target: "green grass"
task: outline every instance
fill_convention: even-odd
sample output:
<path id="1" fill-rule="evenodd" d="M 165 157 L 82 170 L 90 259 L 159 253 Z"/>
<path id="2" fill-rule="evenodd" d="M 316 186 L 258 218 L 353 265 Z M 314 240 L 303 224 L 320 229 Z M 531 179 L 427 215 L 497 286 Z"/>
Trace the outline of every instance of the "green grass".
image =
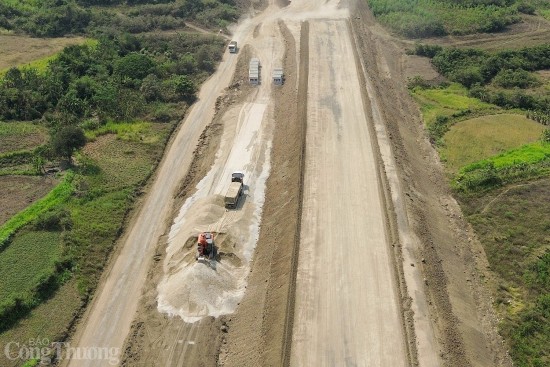
<path id="1" fill-rule="evenodd" d="M 500 114 L 480 117 L 459 122 L 452 126 L 444 136 L 442 145 L 440 149 L 440 153 L 447 169 L 454 173 L 464 166 L 499 154 L 512 149 L 520 147 L 525 144 L 537 141 L 545 127 L 521 115 L 515 114 Z"/>
<path id="2" fill-rule="evenodd" d="M 60 205 L 67 201 L 73 192 L 73 187 L 72 183 L 74 176 L 70 172 L 67 173 L 62 181 L 43 198 L 34 203 L 8 220 L 5 224 L 0 227 L 0 250 L 9 244 L 9 240 L 15 233 L 19 229 L 35 220 L 40 214 L 52 208 Z"/>
<path id="3" fill-rule="evenodd" d="M 82 153 L 83 169 L 95 172 L 86 176 L 90 186 L 101 188 L 106 191 L 121 190 L 139 185 L 142 180 L 150 174 L 154 163 L 153 157 L 161 153 L 160 144 L 167 136 L 169 125 L 165 124 L 157 124 L 153 125 L 147 123 L 113 124 L 116 128 L 103 129 L 102 134 L 118 133 L 116 137 L 108 136 L 103 136 L 88 144 Z"/>
<path id="4" fill-rule="evenodd" d="M 57 58 L 57 54 L 56 54 L 42 58 L 34 60 L 33 61 L 26 64 L 20 65 L 18 66 L 21 68 L 36 69 L 39 74 L 43 74 L 46 72 L 51 61 L 56 59 Z M 5 73 L 7 70 L 2 71 Z"/>
<path id="5" fill-rule="evenodd" d="M 78 260 L 79 270 L 77 276 L 78 288 L 83 296 L 96 287 L 103 266 L 118 234 L 125 216 L 133 200 L 128 189 L 104 194 L 99 197 L 79 203 L 73 203 L 70 208 L 73 227 L 67 237 L 67 241 L 73 244 L 68 255 Z"/>
<path id="6" fill-rule="evenodd" d="M 509 184 L 549 175 L 550 173 L 550 143 L 546 143 L 536 142 L 537 143 L 528 144 L 516 149 L 511 150 L 499 155 L 467 165 L 460 170 L 453 181 L 453 186 L 460 192 L 468 193 L 485 192 Z"/>
<path id="7" fill-rule="evenodd" d="M 26 122 L 10 122 L 8 123 L 0 121 L 0 139 L 7 136 L 18 135 L 24 134 L 22 135 L 44 132 L 44 127 L 32 123 Z"/>
<path id="8" fill-rule="evenodd" d="M 26 362 L 22 367 L 34 367 L 38 365 L 39 365 L 40 361 L 39 359 L 34 359 Z"/>
<path id="9" fill-rule="evenodd" d="M 548 236 L 550 229 L 550 207 L 544 198 L 550 197 L 550 177 L 534 182 L 516 185 L 486 193 L 459 197 L 463 209 L 485 249 L 491 270 L 496 274 L 495 307 L 501 320 L 500 331 L 510 346 L 510 353 L 516 366 L 550 366 L 550 351 L 547 347 L 550 343 L 550 299 L 550 244 Z"/>
<path id="10" fill-rule="evenodd" d="M 0 366 L 13 366 L 14 362 L 10 361 L 5 357 L 3 347 L 10 342 L 20 342 L 18 343 L 29 345 L 30 340 L 43 339 L 45 338 L 52 342 L 62 340 L 66 332 L 66 325 L 70 324 L 72 320 L 74 311 L 79 309 L 82 304 L 82 300 L 77 292 L 75 280 L 69 280 L 59 288 L 53 296 L 32 310 L 27 317 L 23 318 L 12 328 L 0 333 L 0 345 L 2 348 L 2 353 L 0 353 Z M 17 361 L 21 364 L 25 361 Z"/>
<path id="11" fill-rule="evenodd" d="M 453 83 L 446 87 L 436 88 L 432 89 L 414 88 L 412 91 L 413 96 L 420 105 L 424 120 L 428 126 L 435 122 L 437 116 L 451 116 L 456 113 L 463 111 L 476 111 L 489 109 L 493 109 L 495 106 L 482 102 L 477 99 L 468 96 L 468 90 L 464 87 L 457 83 Z"/>
<path id="12" fill-rule="evenodd" d="M 88 130 L 85 133 L 87 139 L 91 141 L 95 140 L 99 136 L 110 134 L 116 134 L 118 139 L 129 141 L 143 141 L 144 136 L 150 131 L 151 123 L 145 122 L 116 122 L 108 121 L 105 125 L 101 126 L 96 129 Z"/>
<path id="13" fill-rule="evenodd" d="M 539 14 L 545 18 L 545 19 L 550 20 L 550 9 L 542 9 L 544 10 L 539 10 Z"/>
<path id="14" fill-rule="evenodd" d="M 467 165 L 460 170 L 463 173 L 471 172 L 475 170 L 486 168 L 493 165 L 497 169 L 502 169 L 507 168 L 521 164 L 533 164 L 550 159 L 550 144 L 546 143 L 536 142 L 531 144 L 527 144 L 519 148 L 511 150 L 493 157 L 486 159 Z"/>
<path id="15" fill-rule="evenodd" d="M 88 143 L 77 157 L 74 173 L 67 173 L 63 181 L 42 199 L 13 217 L 0 228 L 0 238 L 10 238 L 4 242 L 9 245 L 0 254 L 10 259 L 19 256 L 25 260 L 27 248 L 18 244 L 26 241 L 27 237 L 42 233 L 38 228 L 48 228 L 40 225 L 51 222 L 48 218 L 57 218 L 58 225 L 54 225 L 51 234 L 57 236 L 60 252 L 51 251 L 48 247 L 35 247 L 31 253 L 56 267 L 40 273 L 41 264 L 19 268 L 2 267 L 24 282 L 17 286 L 24 298 L 6 290 L 0 294 L 3 302 L 0 306 L 0 330 L 6 331 L 14 327 L 14 323 L 27 315 L 47 299 L 56 296 L 56 290 L 64 284 L 67 278 L 73 278 L 75 288 L 84 299 L 96 288 L 106 260 L 121 230 L 124 220 L 136 197 L 135 190 L 142 185 L 152 172 L 155 163 L 162 151 L 170 130 L 170 124 L 156 124 L 139 123 L 135 124 L 112 124 L 100 132 L 95 140 Z M 113 136 L 100 136 L 115 131 L 120 140 Z M 75 308 L 62 311 L 73 315 Z M 6 281 L 3 285 L 8 288 L 11 283 Z"/>
<path id="16" fill-rule="evenodd" d="M 12 299 L 17 297 L 22 298 L 28 297 L 28 291 L 39 285 L 43 277 L 52 274 L 55 270 L 55 264 L 61 254 L 61 237 L 59 232 L 36 231 L 24 233 L 16 237 L 9 247 L 0 253 L 0 280 L 0 300 Z"/>

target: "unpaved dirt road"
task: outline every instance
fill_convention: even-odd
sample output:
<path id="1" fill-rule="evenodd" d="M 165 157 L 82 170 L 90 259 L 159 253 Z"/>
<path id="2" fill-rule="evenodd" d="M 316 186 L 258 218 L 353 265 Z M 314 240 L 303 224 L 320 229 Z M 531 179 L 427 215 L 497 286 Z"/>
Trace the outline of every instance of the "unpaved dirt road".
<path id="1" fill-rule="evenodd" d="M 175 191 L 189 168 L 198 139 L 207 124 L 212 120 L 216 98 L 230 81 L 236 64 L 236 58 L 226 56 L 220 65 L 217 73 L 204 84 L 199 95 L 199 100 L 192 108 L 184 123 L 176 134 L 159 166 L 157 175 L 140 210 L 136 212 L 120 244 L 120 252 L 113 254 L 114 258 L 110 268 L 105 273 L 101 284 L 83 320 L 82 326 L 75 335 L 70 347 L 104 347 L 121 349 L 135 315 L 143 284 L 159 238 L 164 232 L 170 217 Z M 75 367 L 94 366 L 109 366 L 109 360 L 78 360 L 73 358 L 64 361 L 66 365 Z"/>
<path id="2" fill-rule="evenodd" d="M 297 282 L 291 366 L 404 366 L 408 365 L 390 249 L 385 228 L 385 216 L 378 183 L 375 154 L 364 110 L 351 39 L 346 20 L 331 21 L 310 21 L 310 40 L 306 164 L 302 226 Z"/>

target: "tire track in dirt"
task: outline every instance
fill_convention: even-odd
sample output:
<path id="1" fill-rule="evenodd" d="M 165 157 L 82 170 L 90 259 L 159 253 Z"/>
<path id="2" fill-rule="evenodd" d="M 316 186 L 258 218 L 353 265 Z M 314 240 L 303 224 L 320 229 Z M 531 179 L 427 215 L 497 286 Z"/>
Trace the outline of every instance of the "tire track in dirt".
<path id="1" fill-rule="evenodd" d="M 159 313 L 157 309 L 157 286 L 163 273 L 163 265 L 166 255 L 165 247 L 167 238 L 166 234 L 158 243 L 154 258 L 154 263 L 149 270 L 137 314 L 125 343 L 121 360 L 121 367 L 129 367 L 139 365 L 154 365 L 173 366 L 174 361 L 188 366 L 207 365 L 216 365 L 221 343 L 220 329 L 224 321 L 220 319 L 208 318 L 189 325 L 178 318 Z M 215 157 L 223 131 L 220 119 L 234 104 L 246 100 L 253 90 L 245 81 L 248 77 L 247 70 L 248 60 L 251 56 L 249 48 L 245 46 L 240 50 L 235 73 L 230 86 L 226 90 L 224 94 L 217 99 L 214 119 L 202 133 L 193 155 L 192 163 L 186 175 L 179 186 L 173 205 L 173 217 L 177 216 L 177 212 L 185 200 L 195 193 L 197 185 L 210 169 Z M 177 342 L 183 340 L 182 344 Z M 185 336 L 182 340 L 181 335 Z"/>
<path id="2" fill-rule="evenodd" d="M 279 22 L 278 26 L 284 40 L 285 52 L 282 65 L 285 71 L 286 80 L 284 85 L 271 87 L 274 104 L 273 116 L 275 123 L 271 159 L 272 169 L 267 184 L 260 236 L 256 247 L 252 270 L 249 276 L 247 292 L 235 314 L 224 317 L 230 330 L 222 342 L 219 366 L 282 366 L 289 298 L 293 288 L 291 263 L 296 239 L 299 206 L 302 201 L 297 199 L 301 188 L 300 175 L 305 119 L 299 119 L 298 110 L 300 103 L 306 103 L 297 97 L 296 41 L 283 22 Z"/>
<path id="3" fill-rule="evenodd" d="M 386 212 L 385 223 L 392 246 L 391 253 L 394 255 L 390 258 L 393 266 L 396 288 L 401 301 L 399 305 L 401 313 L 403 328 L 405 332 L 406 350 L 408 361 L 411 366 L 419 366 L 417 344 L 413 314 L 411 310 L 411 298 L 408 293 L 407 286 L 403 269 L 403 256 L 401 250 L 401 246 L 396 246 L 399 242 L 399 235 L 397 225 L 397 220 L 391 196 L 391 190 L 386 173 L 381 153 L 377 135 L 372 118 L 372 111 L 368 110 L 373 108 L 366 88 L 367 82 L 363 63 L 359 54 L 359 46 L 352 22 L 348 22 L 348 28 L 350 33 L 353 37 L 354 45 L 354 54 L 356 61 L 357 69 L 357 73 L 360 79 L 361 89 L 361 94 L 366 111 L 366 115 L 370 117 L 367 122 L 370 131 L 373 137 L 372 142 L 372 147 L 373 153 L 377 159 L 377 167 L 379 190 L 382 194 Z"/>
<path id="4" fill-rule="evenodd" d="M 300 36 L 299 76 L 297 98 L 298 108 L 297 119 L 301 124 L 301 147 L 299 161 L 299 190 L 297 199 L 298 203 L 296 230 L 294 240 L 294 246 L 292 250 L 290 276 L 286 314 L 284 326 L 284 336 L 282 352 L 282 358 L 283 366 L 290 366 L 293 327 L 295 303 L 296 281 L 298 265 L 299 247 L 300 241 L 303 198 L 303 187 L 305 172 L 306 139 L 307 121 L 307 94 L 309 71 L 309 22 L 303 22 L 301 27 Z"/>

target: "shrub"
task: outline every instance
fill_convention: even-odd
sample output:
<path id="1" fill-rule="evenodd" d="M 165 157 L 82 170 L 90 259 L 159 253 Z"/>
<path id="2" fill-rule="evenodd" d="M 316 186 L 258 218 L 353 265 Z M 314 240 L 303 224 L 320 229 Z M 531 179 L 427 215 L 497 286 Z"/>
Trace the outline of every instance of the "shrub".
<path id="1" fill-rule="evenodd" d="M 504 88 L 513 88 L 515 87 L 524 89 L 535 85 L 539 84 L 537 78 L 530 73 L 522 69 L 513 70 L 509 69 L 504 69 L 506 70 L 502 70 L 494 77 L 493 82 L 497 85 Z"/>
<path id="2" fill-rule="evenodd" d="M 482 168 L 473 171 L 462 174 L 456 179 L 456 183 L 458 184 L 458 188 L 464 191 L 476 191 L 483 190 L 500 186 L 502 182 L 494 165 L 491 161 Z"/>
<path id="3" fill-rule="evenodd" d="M 69 33 L 83 33 L 91 19 L 91 12 L 80 7 L 70 0 L 48 0 L 42 2 L 41 7 L 29 17 L 27 21 L 23 23 L 22 28 L 29 33 L 35 36 L 42 37 L 55 37 L 62 36 Z"/>
<path id="4" fill-rule="evenodd" d="M 193 100 L 196 91 L 196 87 L 192 81 L 188 77 L 184 75 L 180 75 L 172 78 L 171 81 L 176 95 L 185 100 Z"/>
<path id="5" fill-rule="evenodd" d="M 69 229 L 71 225 L 70 213 L 66 210 L 57 208 L 57 209 L 50 210 L 40 214 L 34 222 L 34 226 L 36 230 L 55 231 Z"/>
<path id="6" fill-rule="evenodd" d="M 52 136 L 52 146 L 54 153 L 61 157 L 71 160 L 74 151 L 84 146 L 86 142 L 86 138 L 82 129 L 78 127 L 72 126 L 67 126 L 62 128 L 58 131 Z"/>
<path id="7" fill-rule="evenodd" d="M 445 134 L 449 129 L 450 118 L 448 116 L 438 115 L 433 123 L 429 125 L 428 130 L 432 143 L 438 144 L 440 140 Z"/>
<path id="8" fill-rule="evenodd" d="M 455 81 L 463 85 L 468 88 L 470 88 L 475 85 L 483 83 L 483 78 L 479 67 L 473 66 L 469 66 L 471 67 L 456 70 L 450 74 L 451 80 Z"/>
<path id="9" fill-rule="evenodd" d="M 419 56 L 423 56 L 427 57 L 432 58 L 436 55 L 443 50 L 443 47 L 439 45 L 422 44 L 416 43 L 415 46 L 414 54 Z"/>
<path id="10" fill-rule="evenodd" d="M 525 14 L 534 15 L 536 10 L 534 6 L 528 3 L 527 3 L 522 2 L 516 5 L 518 11 Z"/>
<path id="11" fill-rule="evenodd" d="M 411 38 L 417 38 L 437 36 L 443 36 L 447 34 L 443 24 L 441 21 L 432 15 L 408 13 L 389 13 L 391 14 L 384 15 L 380 17 L 381 22 L 391 26 L 393 28 L 401 35 Z"/>
<path id="12" fill-rule="evenodd" d="M 137 53 L 132 53 L 116 61 L 114 68 L 115 73 L 120 76 L 121 79 L 127 78 L 130 79 L 137 79 L 141 80 L 145 78 L 151 71 L 155 64 L 148 56 Z"/>
<path id="13" fill-rule="evenodd" d="M 415 76 L 411 78 L 408 78 L 407 85 L 409 89 L 419 88 L 424 89 L 425 89 L 431 86 L 430 85 L 428 81 L 427 81 L 422 77 L 418 75 Z"/>

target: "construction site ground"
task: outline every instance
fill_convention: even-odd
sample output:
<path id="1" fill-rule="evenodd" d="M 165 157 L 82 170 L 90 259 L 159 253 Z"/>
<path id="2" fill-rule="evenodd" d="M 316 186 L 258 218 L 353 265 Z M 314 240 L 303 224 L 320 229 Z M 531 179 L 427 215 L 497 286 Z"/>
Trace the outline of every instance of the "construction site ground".
<path id="1" fill-rule="evenodd" d="M 426 137 L 420 114 L 406 88 L 406 77 L 417 74 L 438 76 L 423 59 L 405 55 L 407 44 L 396 40 L 376 23 L 365 2 L 295 0 L 291 2 L 271 1 L 235 26 L 233 38 L 239 42 L 239 54 L 226 53 L 217 73 L 202 87 L 199 98 L 172 141 L 141 209 L 137 210 L 95 298 L 74 337 L 74 345 L 123 347 L 122 366 L 323 366 L 346 365 L 369 366 L 512 366 L 497 330 L 497 322 L 482 280 L 487 278 L 485 254 L 450 193 L 438 156 Z M 206 230 L 215 232 L 221 258 L 215 268 L 194 262 L 194 235 Z M 225 211 L 222 200 L 233 170 L 245 170 L 245 194 L 236 210 Z M 247 83 L 249 58 L 260 57 L 264 79 L 258 87 Z M 269 78 L 271 69 L 283 66 L 285 75 L 284 86 L 273 86 Z M 68 362 L 82 367 L 82 360 Z"/>

